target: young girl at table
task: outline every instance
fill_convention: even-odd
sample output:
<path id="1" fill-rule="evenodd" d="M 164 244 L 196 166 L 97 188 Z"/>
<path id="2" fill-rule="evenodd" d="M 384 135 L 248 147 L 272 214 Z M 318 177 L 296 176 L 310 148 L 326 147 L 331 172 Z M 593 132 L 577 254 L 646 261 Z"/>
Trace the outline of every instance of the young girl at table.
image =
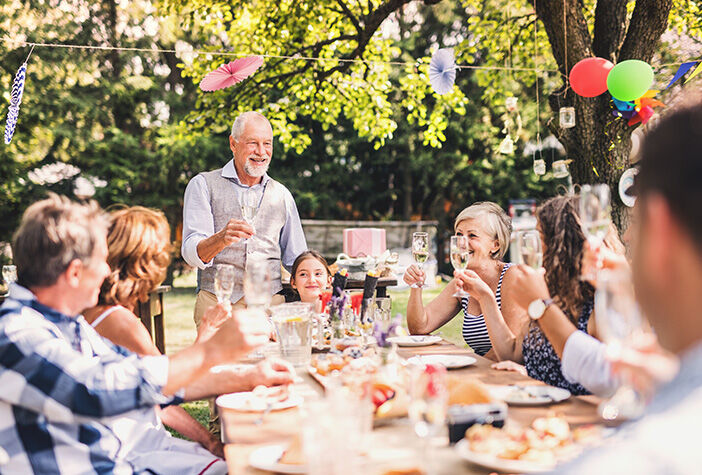
<path id="1" fill-rule="evenodd" d="M 160 355 L 148 332 L 134 312 L 139 301 L 146 301 L 150 294 L 163 280 L 171 258 L 170 231 L 168 223 L 163 213 L 157 210 L 136 206 L 111 212 L 111 222 L 107 237 L 108 245 L 108 263 L 112 271 L 102 284 L 98 300 L 98 305 L 83 312 L 84 317 L 100 335 L 118 345 L 140 355 Z M 160 411 L 160 420 L 166 425 L 201 445 L 215 456 L 223 457 L 223 444 L 180 406 L 168 406 Z M 197 457 L 205 454 L 187 453 L 188 457 Z M 205 333 L 212 323 L 208 317 Z M 198 338 L 204 338 L 202 330 Z"/>
<path id="2" fill-rule="evenodd" d="M 314 309 L 317 314 L 322 313 L 322 295 L 324 291 L 329 290 L 332 280 L 332 276 L 331 271 L 325 258 L 318 252 L 314 250 L 307 250 L 300 254 L 293 263 L 290 281 L 291 287 L 299 293 L 300 301 L 314 304 Z"/>

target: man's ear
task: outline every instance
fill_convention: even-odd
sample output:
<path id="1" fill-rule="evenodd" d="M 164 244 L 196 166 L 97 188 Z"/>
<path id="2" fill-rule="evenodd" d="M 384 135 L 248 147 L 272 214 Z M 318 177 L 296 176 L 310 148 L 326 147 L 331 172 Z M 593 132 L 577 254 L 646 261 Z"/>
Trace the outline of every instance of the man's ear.
<path id="1" fill-rule="evenodd" d="M 236 146 L 237 141 L 236 140 L 233 136 L 230 135 L 229 138 L 230 150 L 231 148 L 232 153 L 234 153 Z"/>
<path id="2" fill-rule="evenodd" d="M 73 259 L 69 264 L 63 274 L 69 286 L 76 287 L 80 284 L 80 280 L 82 276 L 84 266 L 80 259 Z"/>

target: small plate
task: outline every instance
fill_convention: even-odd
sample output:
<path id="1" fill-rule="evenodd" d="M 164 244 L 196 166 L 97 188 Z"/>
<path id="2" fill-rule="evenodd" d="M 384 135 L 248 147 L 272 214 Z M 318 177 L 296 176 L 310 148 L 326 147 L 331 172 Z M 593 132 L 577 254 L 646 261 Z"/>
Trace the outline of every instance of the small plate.
<path id="1" fill-rule="evenodd" d="M 497 399 L 502 400 L 510 405 L 521 406 L 538 406 L 559 403 L 566 400 L 571 396 L 570 392 L 564 389 L 551 386 L 541 385 L 520 385 L 516 386 L 498 386 L 490 388 L 491 395 Z"/>
<path id="2" fill-rule="evenodd" d="M 303 474 L 308 472 L 307 465 L 282 464 L 278 462 L 283 455 L 286 445 L 269 445 L 257 449 L 252 452 L 249 457 L 249 465 L 257 469 L 278 473 L 293 474 Z"/>
<path id="3" fill-rule="evenodd" d="M 442 341 L 442 337 L 431 335 L 409 335 L 407 336 L 397 336 L 388 338 L 387 341 L 394 343 L 402 347 L 417 347 L 433 345 Z"/>
<path id="4" fill-rule="evenodd" d="M 432 354 L 434 355 L 416 355 L 408 359 L 408 362 L 416 364 L 439 364 L 444 366 L 448 369 L 460 368 L 472 365 L 477 361 L 474 357 L 461 355 Z"/>
<path id="5" fill-rule="evenodd" d="M 217 406 L 228 409 L 244 412 L 262 412 L 266 410 L 266 406 L 264 401 L 257 397 L 255 403 L 248 402 L 252 396 L 252 392 L 239 392 L 221 395 L 216 400 Z M 272 411 L 282 410 L 300 405 L 302 402 L 302 397 L 296 394 L 290 394 L 285 400 L 274 403 L 271 408 Z"/>
<path id="6" fill-rule="evenodd" d="M 548 464 L 539 464 L 534 462 L 521 460 L 503 459 L 490 454 L 474 452 L 470 449 L 470 443 L 465 439 L 461 439 L 455 446 L 455 450 L 461 458 L 477 465 L 501 472 L 509 473 L 532 474 L 550 471 L 554 468 L 554 465 Z"/>

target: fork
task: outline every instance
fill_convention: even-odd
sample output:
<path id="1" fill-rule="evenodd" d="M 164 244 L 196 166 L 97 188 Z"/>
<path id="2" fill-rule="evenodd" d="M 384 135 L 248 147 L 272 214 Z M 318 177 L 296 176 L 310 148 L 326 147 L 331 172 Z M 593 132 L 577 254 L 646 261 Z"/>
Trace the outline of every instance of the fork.
<path id="1" fill-rule="evenodd" d="M 273 406 L 273 402 L 268 398 L 267 399 L 266 406 L 265 410 L 261 413 L 260 417 L 255 420 L 254 423 L 257 426 L 262 424 L 265 416 L 272 410 Z"/>

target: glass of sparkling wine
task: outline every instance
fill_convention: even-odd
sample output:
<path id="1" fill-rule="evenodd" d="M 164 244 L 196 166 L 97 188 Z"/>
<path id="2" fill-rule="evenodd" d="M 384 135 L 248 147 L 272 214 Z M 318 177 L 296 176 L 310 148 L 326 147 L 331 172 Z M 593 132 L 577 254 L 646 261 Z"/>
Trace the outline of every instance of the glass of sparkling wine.
<path id="1" fill-rule="evenodd" d="M 429 254 L 429 240 L 428 233 L 424 232 L 414 232 L 412 239 L 412 255 L 420 270 L 423 270 L 423 264 L 427 261 Z M 413 284 L 413 288 L 420 288 L 424 286 L 424 282 L 419 284 Z"/>
<path id="2" fill-rule="evenodd" d="M 605 184 L 597 184 L 595 185 L 582 185 L 580 193 L 580 201 L 579 206 L 581 225 L 584 234 L 593 250 L 598 249 L 602 244 L 610 228 L 611 221 L 610 192 L 609 186 Z M 597 266 L 598 271 L 602 266 L 602 262 L 598 259 Z M 583 276 L 587 280 L 594 280 L 595 276 Z"/>
<path id="3" fill-rule="evenodd" d="M 256 193 L 248 187 L 240 196 L 242 217 L 250 226 L 254 227 L 254 221 L 258 208 L 258 197 Z"/>
<path id="4" fill-rule="evenodd" d="M 529 231 L 523 231 L 518 234 L 517 241 L 520 263 L 529 266 L 536 270 L 542 267 L 543 255 L 541 243 L 540 233 L 534 229 Z"/>
<path id="5" fill-rule="evenodd" d="M 460 271 L 465 270 L 468 264 L 470 255 L 469 252 L 468 240 L 466 236 L 456 235 L 450 237 L 450 256 L 451 262 L 455 270 Z M 460 288 L 459 287 L 453 295 L 454 297 L 463 298 L 469 297 L 469 293 Z"/>
<path id="6" fill-rule="evenodd" d="M 13 283 L 17 280 L 17 271 L 15 265 L 3 265 L 2 268 L 2 276 L 4 281 L 6 285 Z"/>
<path id="7" fill-rule="evenodd" d="M 215 294 L 219 303 L 225 303 L 223 302 L 231 303 L 230 301 L 233 290 L 235 271 L 234 266 L 227 264 L 219 264 L 216 266 L 215 281 L 214 279 Z"/>

